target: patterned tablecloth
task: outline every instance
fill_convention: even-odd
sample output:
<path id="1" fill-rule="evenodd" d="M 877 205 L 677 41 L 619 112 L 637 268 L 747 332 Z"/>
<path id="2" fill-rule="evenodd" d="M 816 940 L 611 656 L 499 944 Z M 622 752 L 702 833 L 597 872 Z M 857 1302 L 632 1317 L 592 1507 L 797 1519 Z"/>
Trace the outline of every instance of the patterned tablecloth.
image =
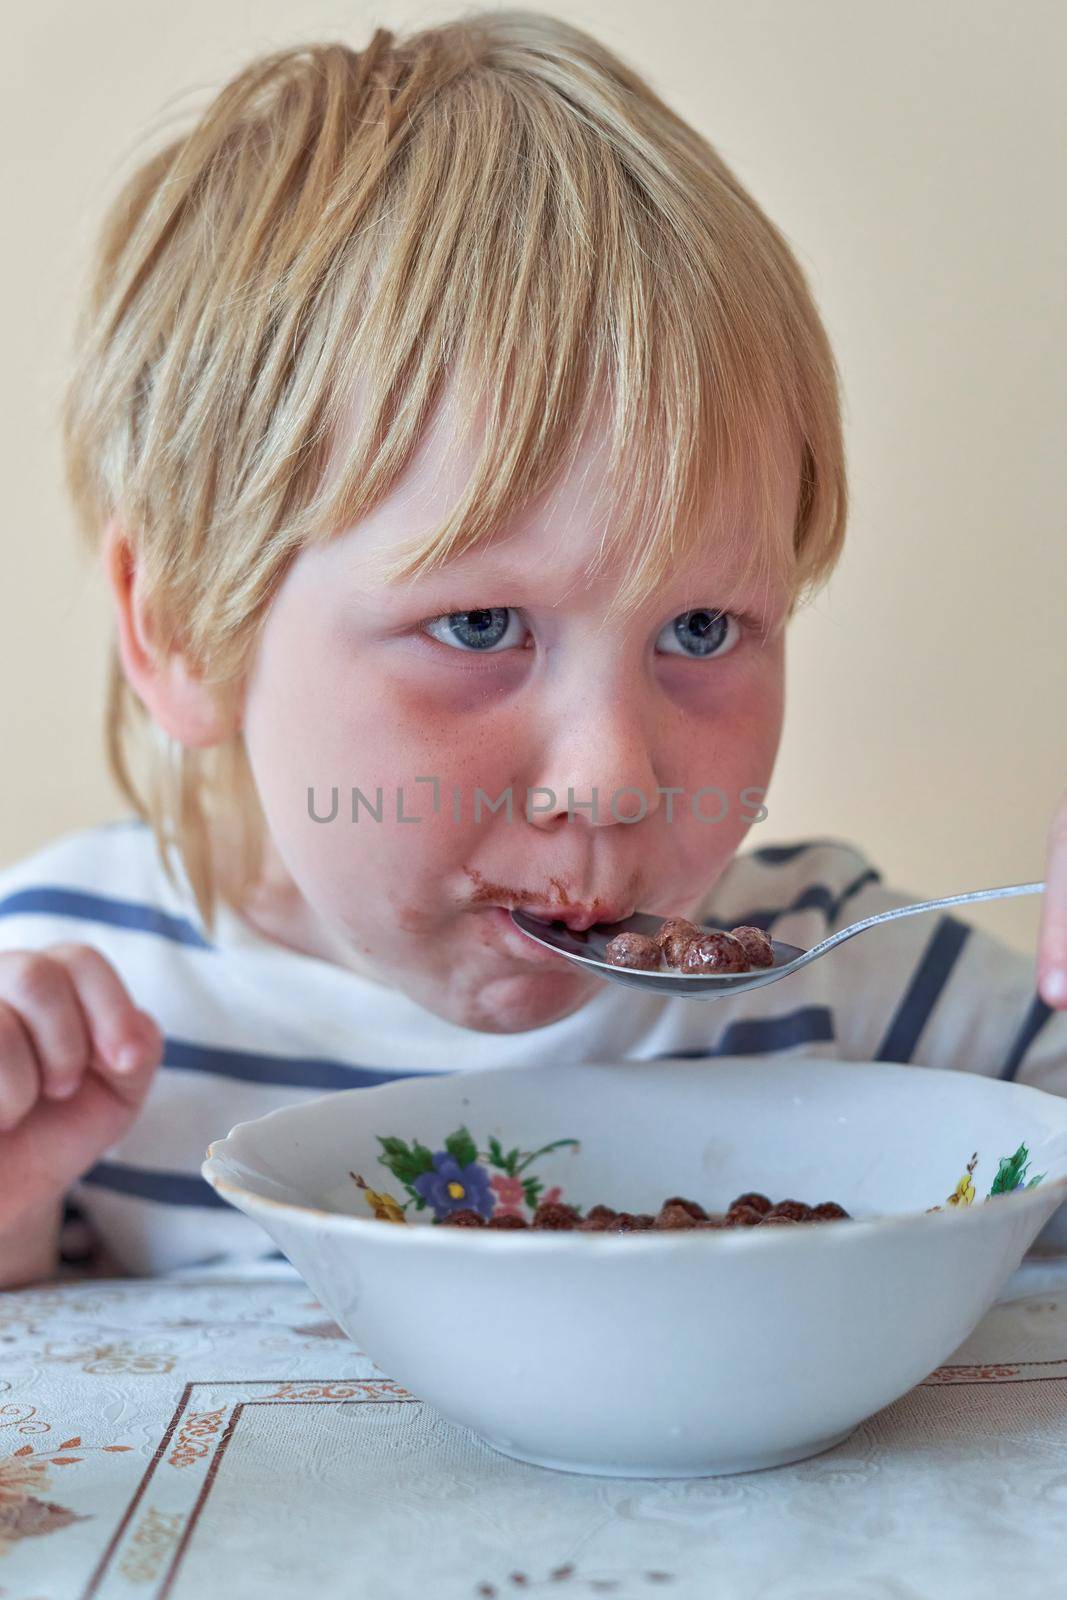
<path id="1" fill-rule="evenodd" d="M 529 1596 L 691 1600 L 1024 1600 L 1067 1593 L 1067 1260 L 1025 1263 L 1008 1292 L 951 1360 L 831 1452 L 798 1465 L 726 1478 L 671 1481 L 583 1477 L 526 1466 L 501 1456 L 393 1382 L 343 1336 L 289 1265 L 254 1279 L 185 1274 L 161 1280 L 97 1279 L 34 1288 L 0 1296 L 0 1592 L 1 1600 L 156 1600 L 257 1600 L 282 1596 L 361 1600 L 499 1600 Z"/>

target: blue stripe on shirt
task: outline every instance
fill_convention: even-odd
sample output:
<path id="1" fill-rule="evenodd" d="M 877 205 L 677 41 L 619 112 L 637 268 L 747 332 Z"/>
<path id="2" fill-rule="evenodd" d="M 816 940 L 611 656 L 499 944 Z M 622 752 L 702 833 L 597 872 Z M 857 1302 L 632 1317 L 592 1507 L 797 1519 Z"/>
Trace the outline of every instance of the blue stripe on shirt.
<path id="1" fill-rule="evenodd" d="M 939 918 L 903 998 L 896 1010 L 874 1059 L 880 1061 L 907 1062 L 911 1060 L 920 1035 L 948 981 L 971 932 L 970 926 L 953 917 L 944 915 Z"/>
<path id="2" fill-rule="evenodd" d="M 162 1065 L 169 1068 L 202 1072 L 236 1080 L 296 1088 L 336 1089 L 365 1088 L 409 1078 L 449 1076 L 450 1072 L 409 1069 L 387 1069 L 326 1059 L 269 1055 L 242 1050 L 230 1050 L 166 1037 Z M 804 1043 L 829 1042 L 835 1038 L 831 1012 L 825 1006 L 812 1006 L 779 1016 L 737 1019 L 728 1026 L 717 1043 L 707 1049 L 672 1051 L 665 1054 L 679 1058 L 734 1054 L 761 1054 Z"/>
<path id="3" fill-rule="evenodd" d="M 796 845 L 762 845 L 756 850 L 748 851 L 755 861 L 760 861 L 768 867 L 784 867 L 786 861 L 794 861 L 807 850 L 813 850 L 820 841 L 815 838 L 806 838 Z"/>
<path id="4" fill-rule="evenodd" d="M 1036 992 L 1031 1000 L 1026 1014 L 1005 1060 L 1000 1076 L 1005 1079 L 1014 1079 L 1026 1053 L 1033 1041 L 1052 1013 L 1052 1009 Z"/>
<path id="5" fill-rule="evenodd" d="M 722 929 L 743 925 L 756 926 L 768 932 L 774 922 L 793 913 L 815 909 L 823 912 L 829 924 L 836 920 L 845 903 L 869 884 L 881 882 L 881 873 L 869 868 L 856 878 L 836 897 L 825 884 L 813 884 L 804 889 L 788 906 L 754 910 L 727 922 L 706 919 L 703 925 Z"/>
<path id="6" fill-rule="evenodd" d="M 82 1176 L 81 1182 L 132 1197 L 173 1205 L 232 1209 L 229 1203 L 200 1176 L 161 1169 L 146 1169 L 122 1163 L 100 1161 Z"/>
<path id="7" fill-rule="evenodd" d="M 193 1041 L 166 1037 L 162 1061 L 163 1067 L 207 1073 L 236 1080 L 287 1087 L 333 1089 L 364 1088 L 412 1077 L 442 1077 L 449 1073 L 415 1070 L 387 1069 L 328 1059 L 275 1055 L 203 1045 Z"/>
<path id="8" fill-rule="evenodd" d="M 0 917 L 27 914 L 39 914 L 64 917 L 77 921 L 95 922 L 153 934 L 175 942 L 207 950 L 215 949 L 187 919 L 167 913 L 154 906 L 59 886 L 46 885 L 16 891 L 0 900 Z"/>
<path id="9" fill-rule="evenodd" d="M 718 1041 L 708 1048 L 680 1049 L 663 1052 L 652 1059 L 700 1059 L 731 1055 L 758 1055 L 786 1049 L 797 1045 L 834 1041 L 835 1035 L 831 1010 L 824 1006 L 809 1006 L 778 1016 L 737 1019 L 726 1027 Z"/>

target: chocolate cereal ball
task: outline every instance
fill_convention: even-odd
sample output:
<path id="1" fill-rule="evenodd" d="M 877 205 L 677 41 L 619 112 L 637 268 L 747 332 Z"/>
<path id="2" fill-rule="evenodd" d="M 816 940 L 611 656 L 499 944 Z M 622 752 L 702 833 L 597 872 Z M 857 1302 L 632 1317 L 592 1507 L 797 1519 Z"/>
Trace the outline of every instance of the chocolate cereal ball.
<path id="1" fill-rule="evenodd" d="M 759 1192 L 746 1192 L 733 1200 L 727 1210 L 732 1210 L 743 1207 L 754 1209 L 764 1215 L 772 1209 L 772 1202 L 766 1195 Z"/>
<path id="2" fill-rule="evenodd" d="M 457 1227 L 486 1227 L 485 1219 L 477 1212 L 471 1209 L 462 1209 L 453 1212 L 441 1220 L 441 1225 Z"/>
<path id="3" fill-rule="evenodd" d="M 765 968 L 773 965 L 774 957 L 771 941 L 765 931 L 754 926 L 742 925 L 732 929 L 731 934 L 743 947 L 750 967 Z"/>
<path id="4" fill-rule="evenodd" d="M 681 960 L 681 971 L 688 974 L 725 973 L 741 972 L 748 969 L 748 960 L 742 945 L 728 933 L 716 931 L 707 931 L 686 946 Z"/>
<path id="5" fill-rule="evenodd" d="M 813 1207 L 811 1213 L 811 1220 L 823 1221 L 849 1218 L 850 1214 L 836 1202 L 823 1202 Z"/>
<path id="6" fill-rule="evenodd" d="M 697 1219 L 693 1217 L 687 1209 L 680 1205 L 665 1204 L 654 1219 L 653 1227 L 658 1230 L 690 1230 L 694 1228 Z"/>
<path id="7" fill-rule="evenodd" d="M 619 1232 L 642 1231 L 649 1229 L 652 1225 L 652 1218 L 646 1218 L 646 1214 L 633 1214 L 625 1212 L 620 1212 L 606 1225 L 604 1232 Z"/>
<path id="8" fill-rule="evenodd" d="M 535 1229 L 562 1231 L 572 1230 L 577 1227 L 580 1219 L 576 1208 L 559 1202 L 541 1202 L 535 1210 L 531 1225 Z"/>
<path id="9" fill-rule="evenodd" d="M 644 970 L 657 970 L 660 965 L 660 948 L 654 939 L 636 932 L 623 932 L 610 939 L 605 948 L 605 959 L 608 963 L 623 967 Z"/>
<path id="10" fill-rule="evenodd" d="M 700 937 L 705 930 L 684 918 L 667 918 L 657 931 L 656 938 L 668 966 L 679 968 L 685 949 L 694 939 Z"/>
<path id="11" fill-rule="evenodd" d="M 812 1208 L 803 1202 L 788 1198 L 776 1203 L 765 1215 L 765 1220 L 782 1217 L 795 1221 L 805 1221 L 811 1218 Z"/>

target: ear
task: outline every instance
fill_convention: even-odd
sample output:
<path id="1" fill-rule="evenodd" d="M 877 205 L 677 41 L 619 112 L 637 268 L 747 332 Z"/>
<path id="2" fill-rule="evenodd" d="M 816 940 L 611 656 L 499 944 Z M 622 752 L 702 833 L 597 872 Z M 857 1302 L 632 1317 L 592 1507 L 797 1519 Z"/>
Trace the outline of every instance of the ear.
<path id="1" fill-rule="evenodd" d="M 242 695 L 237 704 L 223 705 L 222 697 L 205 683 L 180 651 L 166 649 L 146 603 L 143 573 L 132 545 L 118 519 L 112 518 L 105 529 L 102 546 L 102 561 L 116 617 L 118 644 L 125 675 L 156 723 L 183 746 L 208 747 L 230 739 L 241 727 Z"/>

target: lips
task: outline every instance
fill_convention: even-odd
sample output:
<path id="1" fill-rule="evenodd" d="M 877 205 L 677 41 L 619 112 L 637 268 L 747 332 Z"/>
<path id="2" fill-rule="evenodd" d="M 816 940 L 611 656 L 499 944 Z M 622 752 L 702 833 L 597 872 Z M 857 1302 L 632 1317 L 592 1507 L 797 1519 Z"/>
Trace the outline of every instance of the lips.
<path id="1" fill-rule="evenodd" d="M 534 918 L 545 922 L 562 921 L 574 932 L 584 931 L 595 924 L 620 922 L 634 913 L 633 902 L 597 900 L 588 905 L 573 903 L 563 906 L 543 906 L 520 902 L 518 907 Z"/>
<path id="2" fill-rule="evenodd" d="M 639 899 L 640 873 L 636 869 L 624 885 L 596 895 L 589 901 L 578 900 L 572 895 L 570 884 L 564 875 L 547 877 L 546 884 L 550 891 L 549 899 L 542 900 L 538 892 L 511 885 L 495 878 L 491 881 L 475 868 L 467 865 L 464 869 L 476 887 L 469 903 L 473 906 L 487 905 L 506 910 L 520 909 L 545 922 L 562 921 L 574 932 L 584 931 L 596 923 L 611 923 L 623 920 L 633 914 Z"/>

